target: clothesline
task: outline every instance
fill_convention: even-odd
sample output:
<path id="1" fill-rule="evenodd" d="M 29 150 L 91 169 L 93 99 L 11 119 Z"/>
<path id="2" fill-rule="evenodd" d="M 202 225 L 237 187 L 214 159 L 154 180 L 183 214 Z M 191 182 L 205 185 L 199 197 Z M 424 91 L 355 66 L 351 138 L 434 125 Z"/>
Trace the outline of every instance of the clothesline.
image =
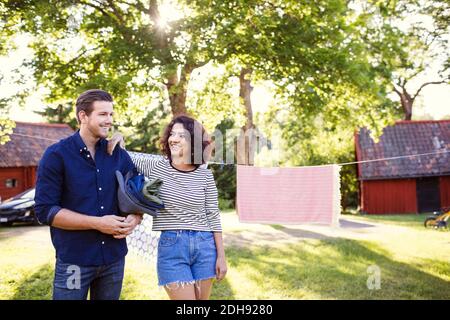
<path id="1" fill-rule="evenodd" d="M 450 150 L 445 150 L 441 151 L 427 153 L 417 154 L 406 155 L 393 157 L 381 158 L 370 160 L 356 161 L 352 162 L 340 163 L 324 164 L 327 165 L 337 165 L 342 166 L 356 164 L 361 163 L 365 163 L 383 161 L 393 160 L 412 157 L 418 156 L 433 155 L 437 154 L 450 153 Z M 235 164 L 230 164 L 218 162 L 208 162 L 208 164 L 230 165 L 237 165 Z"/>
<path id="2" fill-rule="evenodd" d="M 394 160 L 412 157 L 419 157 L 428 155 L 432 155 L 450 153 L 450 150 L 443 150 L 439 151 L 427 153 L 415 154 L 406 155 L 391 157 L 368 160 L 357 161 L 341 163 L 333 164 L 324 164 L 327 165 L 335 165 L 344 166 L 349 165 L 366 163 L 384 161 Z M 59 140 L 52 139 L 36 136 L 27 135 L 23 134 L 16 133 L 12 133 L 12 135 L 15 135 L 19 136 L 32 138 L 45 140 L 54 142 L 58 142 Z M 230 165 L 237 166 L 237 164 L 220 162 L 208 161 L 208 164 L 217 164 L 222 166 L 226 165 Z"/>

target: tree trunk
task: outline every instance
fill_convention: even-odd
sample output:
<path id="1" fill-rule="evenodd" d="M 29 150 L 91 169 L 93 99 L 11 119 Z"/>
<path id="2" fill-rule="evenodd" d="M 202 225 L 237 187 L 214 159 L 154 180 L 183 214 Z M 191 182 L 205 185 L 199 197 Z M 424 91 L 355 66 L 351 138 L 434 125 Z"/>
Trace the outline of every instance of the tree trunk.
<path id="1" fill-rule="evenodd" d="M 166 67 L 171 68 L 169 73 L 167 75 L 167 81 L 165 85 L 167 89 L 171 108 L 173 116 L 180 114 L 186 113 L 186 102 L 187 88 L 190 76 L 194 68 L 193 64 L 186 63 L 182 68 L 180 78 L 178 75 L 178 69 L 173 67 L 176 64 L 170 50 L 170 46 L 171 40 L 164 29 L 159 29 L 155 27 L 154 33 L 156 47 L 161 55 L 161 60 Z M 159 24 L 161 17 L 157 0 L 150 0 L 148 13 L 155 26 Z"/>
<path id="2" fill-rule="evenodd" d="M 245 125 L 243 126 L 240 134 L 238 138 L 237 147 L 237 163 L 243 165 L 253 165 L 256 146 L 256 139 L 255 128 L 253 120 L 253 114 L 251 100 L 251 93 L 253 89 L 250 78 L 253 71 L 251 68 L 243 68 L 241 71 L 239 79 L 240 79 L 240 98 L 242 102 L 245 109 L 246 121 Z"/>
<path id="3" fill-rule="evenodd" d="M 414 100 L 408 93 L 404 87 L 400 95 L 400 99 L 402 107 L 404 111 L 404 120 L 406 120 L 410 121 L 412 118 L 412 109 Z"/>
<path id="4" fill-rule="evenodd" d="M 186 106 L 187 86 L 188 88 L 189 79 L 193 69 L 190 65 L 184 65 L 179 79 L 176 71 L 169 76 L 168 81 L 166 85 L 168 92 L 170 104 L 173 116 L 187 113 Z"/>
<path id="5" fill-rule="evenodd" d="M 399 85 L 401 89 L 399 89 L 394 86 L 394 90 L 397 94 L 399 96 L 401 105 L 404 113 L 404 120 L 406 120 L 410 121 L 412 118 L 412 109 L 415 97 L 411 97 L 411 96 L 407 91 L 406 86 L 406 82 L 405 82 L 401 85 Z"/>
<path id="6" fill-rule="evenodd" d="M 397 89 L 394 84 L 394 91 L 397 93 L 400 98 L 401 103 L 404 113 L 404 119 L 407 120 L 411 120 L 412 118 L 412 110 L 415 99 L 425 87 L 430 85 L 437 84 L 442 84 L 447 82 L 443 80 L 437 81 L 426 82 L 421 85 L 414 95 L 409 94 L 406 88 L 406 85 L 407 81 L 405 80 L 403 81 L 402 81 L 398 84 L 400 88 L 401 89 Z"/>

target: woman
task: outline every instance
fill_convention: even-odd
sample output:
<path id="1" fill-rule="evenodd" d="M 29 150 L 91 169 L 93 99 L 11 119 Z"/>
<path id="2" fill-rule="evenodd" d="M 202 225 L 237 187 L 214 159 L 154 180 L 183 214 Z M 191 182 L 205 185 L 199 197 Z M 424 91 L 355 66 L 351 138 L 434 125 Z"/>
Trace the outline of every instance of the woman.
<path id="1" fill-rule="evenodd" d="M 165 129 L 160 141 L 161 150 L 165 157 L 161 159 L 151 158 L 139 153 L 129 153 L 139 172 L 151 179 L 160 178 L 163 182 L 160 192 L 160 197 L 164 203 L 165 207 L 153 220 L 153 231 L 161 231 L 158 247 L 157 269 L 159 285 L 164 287 L 170 299 L 175 300 L 204 300 L 209 299 L 214 278 L 220 281 L 226 276 L 227 268 L 223 243 L 217 190 L 212 172 L 200 165 L 205 163 L 205 156 L 212 143 L 207 139 L 205 130 L 201 124 L 192 118 L 182 115 L 173 119 Z"/>

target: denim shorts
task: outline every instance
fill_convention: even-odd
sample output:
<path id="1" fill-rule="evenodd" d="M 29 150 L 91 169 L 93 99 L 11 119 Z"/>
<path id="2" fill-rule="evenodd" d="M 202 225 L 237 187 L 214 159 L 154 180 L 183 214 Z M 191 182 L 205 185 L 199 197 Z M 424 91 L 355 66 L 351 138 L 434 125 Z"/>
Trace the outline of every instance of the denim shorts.
<path id="1" fill-rule="evenodd" d="M 215 242 L 213 232 L 205 231 L 181 230 L 176 230 L 172 231 L 162 231 L 160 237 L 158 245 L 158 255 L 157 264 L 158 282 L 159 286 L 164 286 L 170 284 L 192 284 L 198 281 L 214 278 L 216 274 L 216 263 L 217 255 Z"/>

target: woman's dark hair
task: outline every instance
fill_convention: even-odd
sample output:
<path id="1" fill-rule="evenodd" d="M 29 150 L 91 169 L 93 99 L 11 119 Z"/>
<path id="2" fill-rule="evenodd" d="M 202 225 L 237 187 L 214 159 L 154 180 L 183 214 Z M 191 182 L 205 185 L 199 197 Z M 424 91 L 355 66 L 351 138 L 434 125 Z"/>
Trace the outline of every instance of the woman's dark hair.
<path id="1" fill-rule="evenodd" d="M 77 98 L 76 103 L 76 116 L 78 123 L 80 123 L 79 112 L 83 111 L 89 116 L 92 111 L 93 103 L 96 101 L 104 101 L 113 102 L 112 96 L 107 92 L 103 90 L 97 89 L 92 89 L 84 92 Z"/>
<path id="2" fill-rule="evenodd" d="M 190 136 L 185 138 L 190 142 L 191 164 L 198 166 L 207 162 L 211 153 L 210 147 L 212 147 L 210 139 L 205 129 L 201 123 L 194 119 L 186 115 L 179 115 L 174 118 L 171 121 L 166 127 L 163 132 L 162 136 L 160 140 L 160 145 L 162 153 L 169 158 L 170 161 L 172 161 L 170 149 L 168 140 L 170 136 L 173 126 L 178 123 L 183 125 L 184 129 L 189 132 Z M 200 148 L 200 140 L 201 142 L 201 151 Z M 196 144 L 196 138 L 198 142 Z"/>

